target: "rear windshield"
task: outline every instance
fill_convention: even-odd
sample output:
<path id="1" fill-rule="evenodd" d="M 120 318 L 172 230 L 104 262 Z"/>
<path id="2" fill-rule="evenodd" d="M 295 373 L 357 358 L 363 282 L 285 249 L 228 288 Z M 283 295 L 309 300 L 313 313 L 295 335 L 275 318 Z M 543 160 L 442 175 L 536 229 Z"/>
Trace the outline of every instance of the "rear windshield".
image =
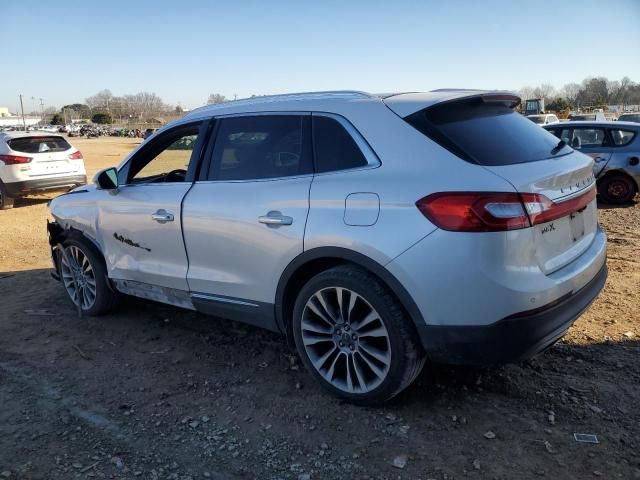
<path id="1" fill-rule="evenodd" d="M 530 116 L 526 118 L 533 122 L 537 124 L 544 124 L 545 119 L 544 117 Z"/>
<path id="2" fill-rule="evenodd" d="M 480 97 L 467 100 L 439 104 L 406 117 L 406 121 L 419 131 L 460 157 L 470 162 L 488 166 L 496 166 L 532 162 L 571 152 L 570 148 L 562 145 L 557 148 L 559 143 L 557 138 L 508 106 L 498 103 L 485 103 Z"/>
<path id="3" fill-rule="evenodd" d="M 58 152 L 69 150 L 71 146 L 64 138 L 57 136 L 39 136 L 35 137 L 28 137 L 16 138 L 8 141 L 8 144 L 11 149 L 17 152 L 34 154 L 35 153 Z"/>

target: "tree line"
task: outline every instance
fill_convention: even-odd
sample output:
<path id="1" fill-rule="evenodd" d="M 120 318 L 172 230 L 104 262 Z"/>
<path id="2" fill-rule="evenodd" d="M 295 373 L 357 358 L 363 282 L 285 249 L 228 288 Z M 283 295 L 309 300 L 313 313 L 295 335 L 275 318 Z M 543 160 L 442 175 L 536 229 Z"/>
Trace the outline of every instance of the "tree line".
<path id="1" fill-rule="evenodd" d="M 547 82 L 535 87 L 527 86 L 521 88 L 518 92 L 522 99 L 537 98 L 545 99 L 546 109 L 558 112 L 589 108 L 605 108 L 609 105 L 618 105 L 624 109 L 631 105 L 640 105 L 640 84 L 627 77 L 612 81 L 604 77 L 590 77 L 579 83 L 569 83 L 558 89 Z M 171 116 L 180 115 L 184 112 L 179 105 L 175 107 L 167 104 L 155 93 L 144 92 L 115 96 L 107 88 L 85 99 L 85 103 L 76 103 L 63 106 L 59 112 L 52 108 L 45 110 L 46 114 L 52 115 L 51 123 L 56 124 L 67 123 L 75 119 L 90 119 L 95 123 L 111 123 L 116 120 L 133 120 L 139 122 L 146 122 L 160 116 Z M 206 104 L 218 104 L 230 101 L 223 94 L 211 93 L 207 100 Z"/>
<path id="2" fill-rule="evenodd" d="M 609 105 L 616 105 L 625 109 L 632 105 L 640 105 L 640 83 L 633 82 L 630 78 L 625 77 L 620 80 L 611 81 L 604 77 L 591 77 L 583 80 L 581 84 L 575 83 L 569 83 L 558 89 L 549 83 L 544 83 L 536 87 L 526 86 L 520 89 L 518 93 L 523 100 L 531 98 L 545 98 L 546 109 L 559 112 L 579 109 L 594 108 L 605 108 Z"/>
<path id="3" fill-rule="evenodd" d="M 178 106 L 174 107 L 165 103 L 156 93 L 143 92 L 115 96 L 109 89 L 105 89 L 85 99 L 85 103 L 76 103 L 63 106 L 58 112 L 53 113 L 51 124 L 63 124 L 75 119 L 90 119 L 95 123 L 112 123 L 117 120 L 121 122 L 131 120 L 139 122 L 146 122 L 160 116 L 170 116 L 182 114 L 182 108 Z"/>

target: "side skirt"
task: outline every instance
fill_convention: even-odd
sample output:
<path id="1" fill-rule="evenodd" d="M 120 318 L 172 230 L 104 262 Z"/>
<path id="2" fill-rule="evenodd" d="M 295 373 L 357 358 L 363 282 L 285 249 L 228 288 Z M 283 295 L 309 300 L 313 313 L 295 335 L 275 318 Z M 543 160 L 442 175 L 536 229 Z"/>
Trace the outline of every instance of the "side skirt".
<path id="1" fill-rule="evenodd" d="M 158 286 L 130 280 L 111 279 L 112 284 L 116 290 L 122 293 L 150 300 L 168 304 L 192 310 L 196 309 L 191 300 L 189 293 L 181 290 Z"/>
<path id="2" fill-rule="evenodd" d="M 191 297 L 194 306 L 197 311 L 205 314 L 245 323 L 276 332 L 280 332 L 275 319 L 275 308 L 273 304 L 222 296 L 192 292 Z"/>
<path id="3" fill-rule="evenodd" d="M 210 294 L 184 291 L 144 283 L 130 280 L 110 279 L 112 284 L 116 290 L 122 293 L 199 312 L 208 315 L 245 323 L 276 332 L 280 332 L 275 319 L 275 309 L 273 304 Z"/>

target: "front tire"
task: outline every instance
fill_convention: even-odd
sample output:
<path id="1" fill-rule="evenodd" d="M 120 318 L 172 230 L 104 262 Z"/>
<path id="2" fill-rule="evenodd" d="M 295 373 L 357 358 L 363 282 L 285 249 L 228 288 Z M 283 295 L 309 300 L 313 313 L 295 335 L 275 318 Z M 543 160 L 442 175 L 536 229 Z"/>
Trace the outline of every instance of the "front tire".
<path id="1" fill-rule="evenodd" d="M 295 303 L 293 315 L 293 333 L 297 349 L 306 367 L 323 386 L 335 395 L 355 403 L 369 405 L 380 404 L 389 400 L 406 388 L 417 376 L 424 366 L 425 356 L 416 340 L 415 329 L 397 299 L 377 277 L 359 267 L 347 265 L 329 269 L 313 277 L 301 290 Z"/>
<path id="2" fill-rule="evenodd" d="M 632 179 L 625 175 L 617 173 L 605 176 L 598 184 L 598 193 L 604 202 L 617 205 L 630 203 L 636 195 L 636 187 Z"/>
<path id="3" fill-rule="evenodd" d="M 84 238 L 73 236 L 63 242 L 64 253 L 58 252 L 58 263 L 61 283 L 75 307 L 81 309 L 83 315 L 98 316 L 109 312 L 116 306 L 118 299 L 117 293 L 113 292 L 108 284 L 107 276 L 103 258 L 97 248 Z"/>

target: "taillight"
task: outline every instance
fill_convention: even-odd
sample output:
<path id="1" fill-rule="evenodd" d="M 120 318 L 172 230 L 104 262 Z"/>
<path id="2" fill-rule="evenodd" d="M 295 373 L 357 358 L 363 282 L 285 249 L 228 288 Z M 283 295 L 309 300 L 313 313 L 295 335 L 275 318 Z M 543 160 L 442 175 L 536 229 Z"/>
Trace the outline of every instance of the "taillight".
<path id="1" fill-rule="evenodd" d="M 4 162 L 5 165 L 9 165 L 24 164 L 29 163 L 32 161 L 32 157 L 17 156 L 11 155 L 0 155 L 0 161 Z"/>
<path id="2" fill-rule="evenodd" d="M 520 229 L 554 220 L 584 209 L 596 196 L 596 188 L 592 188 L 586 193 L 573 199 L 559 203 L 554 203 L 545 196 L 540 194 L 522 193 L 464 192 L 452 192 L 436 193 L 423 198 L 416 202 L 416 206 L 433 224 L 442 229 L 452 231 L 481 232 L 502 231 Z"/>
<path id="3" fill-rule="evenodd" d="M 525 193 L 521 194 L 524 205 L 532 224 L 535 225 L 549 222 L 554 220 L 584 209 L 590 203 L 596 198 L 596 188 L 594 187 L 580 196 L 558 203 L 554 203 L 546 197 L 542 195 Z"/>
<path id="4" fill-rule="evenodd" d="M 474 232 L 486 232 L 511 230 L 529 227 L 530 223 L 518 193 L 464 192 L 448 192 L 432 194 L 419 200 L 416 205 L 421 212 L 435 225 L 444 230 Z"/>
<path id="5" fill-rule="evenodd" d="M 70 154 L 68 158 L 72 160 L 82 160 L 83 158 L 83 156 L 81 152 L 79 151 L 77 151 L 71 154 Z"/>

